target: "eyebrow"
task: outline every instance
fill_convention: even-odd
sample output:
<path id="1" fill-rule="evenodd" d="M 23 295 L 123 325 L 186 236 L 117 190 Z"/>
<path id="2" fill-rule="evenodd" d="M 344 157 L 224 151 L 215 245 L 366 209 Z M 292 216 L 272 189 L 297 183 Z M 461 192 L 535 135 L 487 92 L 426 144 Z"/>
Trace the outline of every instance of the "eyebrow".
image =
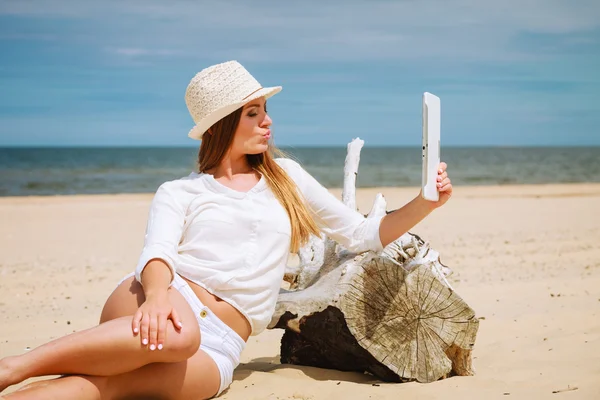
<path id="1" fill-rule="evenodd" d="M 258 104 L 253 104 L 252 105 L 248 105 L 247 104 L 246 109 L 254 108 L 255 107 L 259 107 L 262 105 Z M 264 104 L 266 107 L 267 102 L 265 102 Z"/>

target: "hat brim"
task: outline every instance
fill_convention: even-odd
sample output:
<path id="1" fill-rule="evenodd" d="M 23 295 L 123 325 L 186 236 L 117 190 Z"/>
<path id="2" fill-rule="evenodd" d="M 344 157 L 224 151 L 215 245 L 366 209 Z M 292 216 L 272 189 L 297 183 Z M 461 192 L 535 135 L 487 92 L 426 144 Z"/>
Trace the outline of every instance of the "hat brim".
<path id="1" fill-rule="evenodd" d="M 218 121 L 230 114 L 239 108 L 252 101 L 259 98 L 264 97 L 267 99 L 283 90 L 281 86 L 274 87 L 262 88 L 244 100 L 221 108 L 214 111 L 208 115 L 198 124 L 192 128 L 188 134 L 189 137 L 196 140 L 200 140 L 205 132 Z"/>

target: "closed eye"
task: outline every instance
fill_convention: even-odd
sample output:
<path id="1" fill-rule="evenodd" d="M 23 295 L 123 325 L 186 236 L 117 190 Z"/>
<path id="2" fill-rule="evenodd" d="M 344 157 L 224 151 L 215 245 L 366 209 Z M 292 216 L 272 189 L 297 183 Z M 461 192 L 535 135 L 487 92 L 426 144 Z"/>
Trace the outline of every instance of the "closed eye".
<path id="1" fill-rule="evenodd" d="M 247 114 L 249 117 L 254 117 L 258 115 L 258 114 L 255 110 L 259 108 L 261 106 L 257 104 L 255 104 L 250 106 L 247 108 L 251 111 Z M 264 108 L 264 112 L 267 113 L 267 104 L 265 101 Z"/>

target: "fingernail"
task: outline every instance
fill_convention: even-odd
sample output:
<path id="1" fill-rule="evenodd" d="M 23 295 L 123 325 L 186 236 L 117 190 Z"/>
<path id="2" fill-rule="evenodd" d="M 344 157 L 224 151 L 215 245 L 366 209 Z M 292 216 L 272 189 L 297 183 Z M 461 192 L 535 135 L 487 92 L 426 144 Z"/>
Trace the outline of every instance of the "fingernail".
<path id="1" fill-rule="evenodd" d="M 150 344 L 150 350 L 153 351 L 154 351 L 156 347 L 153 343 L 151 346 Z"/>
<path id="2" fill-rule="evenodd" d="M 134 328 L 133 331 L 134 333 L 138 333 L 138 328 Z"/>
<path id="3" fill-rule="evenodd" d="M 147 339 L 143 339 L 142 341 L 143 345 L 147 345 L 148 344 L 148 340 Z"/>
<path id="4" fill-rule="evenodd" d="M 444 172 L 443 171 L 441 168 L 439 171 L 440 174 Z"/>
<path id="5" fill-rule="evenodd" d="M 441 183 L 437 183 L 437 186 L 440 187 L 441 187 Z"/>
<path id="6" fill-rule="evenodd" d="M 161 344 L 158 345 L 158 350 L 162 350 L 163 349 L 163 345 Z"/>
<path id="7" fill-rule="evenodd" d="M 181 329 L 182 326 L 182 322 L 179 322 L 178 325 Z"/>

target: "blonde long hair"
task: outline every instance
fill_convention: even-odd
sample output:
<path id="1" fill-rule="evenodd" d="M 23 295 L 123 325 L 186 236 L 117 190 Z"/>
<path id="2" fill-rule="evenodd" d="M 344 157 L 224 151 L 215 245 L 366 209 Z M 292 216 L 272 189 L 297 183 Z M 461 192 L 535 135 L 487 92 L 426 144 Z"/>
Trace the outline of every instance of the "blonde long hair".
<path id="1" fill-rule="evenodd" d="M 284 208 L 289 216 L 291 225 L 291 238 L 290 251 L 294 253 L 308 241 L 310 234 L 319 236 L 320 230 L 311 216 L 308 208 L 297 188 L 296 184 L 282 168 L 274 161 L 274 156 L 286 156 L 283 152 L 271 144 L 265 153 L 246 156 L 250 165 L 264 177 L 272 192 Z M 242 107 L 217 122 L 210 128 L 211 134 L 207 132 L 203 135 L 198 157 L 198 168 L 200 172 L 205 172 L 219 165 L 227 153 L 231 145 L 242 114 Z"/>

